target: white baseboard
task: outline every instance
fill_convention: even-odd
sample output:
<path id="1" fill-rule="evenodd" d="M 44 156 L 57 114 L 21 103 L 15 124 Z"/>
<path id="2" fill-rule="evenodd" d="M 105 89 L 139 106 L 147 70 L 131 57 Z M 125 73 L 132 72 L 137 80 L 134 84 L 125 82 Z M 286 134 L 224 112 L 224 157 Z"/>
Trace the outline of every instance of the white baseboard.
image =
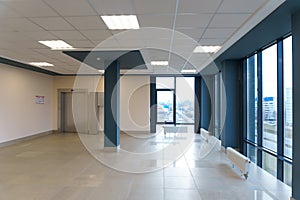
<path id="1" fill-rule="evenodd" d="M 226 153 L 226 150 L 224 146 L 221 146 L 221 150 L 219 151 Z"/>
<path id="2" fill-rule="evenodd" d="M 0 147 L 3 147 L 19 143 L 25 141 L 36 138 L 48 135 L 57 132 L 53 130 L 49 130 L 51 131 L 47 131 L 43 132 L 28 136 L 25 136 L 25 137 L 12 140 L 6 142 L 0 143 Z"/>
<path id="3" fill-rule="evenodd" d="M 105 152 L 119 152 L 120 148 L 120 145 L 116 147 L 104 147 L 103 150 Z"/>

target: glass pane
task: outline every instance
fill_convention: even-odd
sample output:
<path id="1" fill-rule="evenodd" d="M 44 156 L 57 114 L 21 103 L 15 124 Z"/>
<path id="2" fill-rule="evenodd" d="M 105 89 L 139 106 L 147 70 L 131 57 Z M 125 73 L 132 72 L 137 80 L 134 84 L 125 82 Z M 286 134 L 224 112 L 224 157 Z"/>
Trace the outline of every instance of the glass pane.
<path id="1" fill-rule="evenodd" d="M 195 98 L 194 91 L 194 78 L 192 77 L 179 77 L 181 78 L 176 78 L 176 123 L 194 123 L 194 96 Z"/>
<path id="2" fill-rule="evenodd" d="M 173 122 L 173 91 L 157 91 L 157 122 Z"/>
<path id="3" fill-rule="evenodd" d="M 257 163 L 257 151 L 256 147 L 249 144 L 247 144 L 247 156 L 253 163 Z"/>
<path id="4" fill-rule="evenodd" d="M 157 77 L 156 80 L 156 88 L 159 89 L 174 89 L 174 77 Z"/>
<path id="5" fill-rule="evenodd" d="M 255 55 L 247 59 L 247 139 L 253 142 L 257 143 L 257 99 L 258 101 L 257 92 L 257 56 L 255 53 Z"/>
<path id="6" fill-rule="evenodd" d="M 220 120 L 220 73 L 219 73 L 214 76 L 214 136 L 219 139 L 220 139 L 220 131 L 221 127 Z"/>
<path id="7" fill-rule="evenodd" d="M 262 152 L 262 168 L 274 176 L 277 177 L 277 158 L 268 153 L 264 152 Z"/>
<path id="8" fill-rule="evenodd" d="M 285 183 L 290 186 L 292 185 L 292 165 L 286 162 L 284 162 L 284 183 Z"/>
<path id="9" fill-rule="evenodd" d="M 290 158 L 292 158 L 292 138 L 293 122 L 292 111 L 293 113 L 292 90 L 292 37 L 290 36 L 283 41 L 283 58 L 284 58 L 283 62 L 284 68 L 283 66 L 284 72 L 284 155 Z"/>
<path id="10" fill-rule="evenodd" d="M 262 116 L 263 124 L 263 146 L 276 152 L 277 152 L 277 44 L 276 44 L 262 51 L 262 83 L 263 105 L 263 118 Z"/>

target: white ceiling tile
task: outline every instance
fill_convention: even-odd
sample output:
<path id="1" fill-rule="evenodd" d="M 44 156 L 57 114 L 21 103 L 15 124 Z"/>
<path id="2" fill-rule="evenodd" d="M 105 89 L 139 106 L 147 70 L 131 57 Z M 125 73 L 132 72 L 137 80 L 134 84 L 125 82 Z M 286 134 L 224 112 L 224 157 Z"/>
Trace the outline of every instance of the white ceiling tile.
<path id="1" fill-rule="evenodd" d="M 211 19 L 213 15 L 211 14 L 189 14 L 187 15 L 177 15 L 176 22 L 176 28 L 189 27 L 199 28 L 203 28 L 207 26 Z"/>
<path id="2" fill-rule="evenodd" d="M 150 61 L 159 60 L 168 60 L 169 54 L 169 52 L 165 50 L 159 49 L 147 49 L 143 51 L 145 52 L 143 53 L 147 53 L 147 55 L 150 60 Z"/>
<path id="3" fill-rule="evenodd" d="M 18 48 L 25 48 L 23 49 L 32 48 L 40 48 L 44 46 L 45 45 L 43 45 L 36 41 L 19 41 L 17 45 Z"/>
<path id="4" fill-rule="evenodd" d="M 142 40 L 137 40 L 139 39 L 133 40 L 125 39 L 121 40 L 123 39 L 119 40 L 118 39 L 119 47 L 123 49 L 129 48 L 133 48 L 137 49 L 142 48 L 145 46 L 145 42 Z"/>
<path id="5" fill-rule="evenodd" d="M 1 32 L 11 31 L 15 31 L 14 28 L 10 27 L 8 23 L 7 23 L 5 18 L 0 18 L 0 22 Z"/>
<path id="6" fill-rule="evenodd" d="M 107 29 L 107 27 L 99 16 L 84 16 L 82 17 L 66 17 L 66 20 L 79 30 L 92 30 L 103 29 Z"/>
<path id="7" fill-rule="evenodd" d="M 68 43 L 72 44 L 75 48 L 94 48 L 95 46 L 91 41 L 87 40 L 70 40 L 66 39 L 65 41 Z"/>
<path id="8" fill-rule="evenodd" d="M 226 40 L 226 38 L 218 39 L 220 38 L 216 39 L 214 39 L 204 38 L 200 40 L 199 44 L 202 45 L 223 45 L 223 44 Z"/>
<path id="9" fill-rule="evenodd" d="M 86 16 L 97 15 L 97 14 L 92 8 L 88 2 L 89 1 L 83 0 L 46 0 L 47 3 L 53 8 L 62 16 Z"/>
<path id="10" fill-rule="evenodd" d="M 31 40 L 27 37 L 21 32 L 17 32 L 13 31 L 11 32 L 0 32 L 0 39 L 1 43 L 6 42 L 15 42 L 27 40 Z M 1 46 L 2 48 L 4 47 L 2 46 Z"/>
<path id="11" fill-rule="evenodd" d="M 107 30 L 84 30 L 86 31 L 82 30 L 84 31 L 80 31 L 83 35 L 89 39 L 93 40 L 96 39 L 106 39 L 112 36 L 111 32 Z"/>
<path id="12" fill-rule="evenodd" d="M 123 1 L 117 0 L 100 0 L 102 1 L 96 0 L 89 0 L 89 1 L 93 7 L 97 11 L 99 15 L 108 15 L 135 14 L 135 12 L 131 0 L 121 0 Z"/>
<path id="13" fill-rule="evenodd" d="M 41 18 L 30 18 L 31 20 L 42 27 L 46 30 L 74 30 L 74 27 L 73 27 L 66 21 L 61 17 L 45 17 Z"/>
<path id="14" fill-rule="evenodd" d="M 180 0 L 179 3 L 178 9 L 178 13 L 213 13 L 216 11 L 222 0 Z"/>
<path id="15" fill-rule="evenodd" d="M 188 36 L 189 37 L 194 38 L 192 39 L 196 38 L 200 38 L 204 32 L 204 29 L 202 28 L 203 29 L 199 28 L 183 28 L 181 29 L 176 29 L 176 31 L 177 31 Z"/>
<path id="16" fill-rule="evenodd" d="M 95 39 L 91 40 L 94 44 L 96 47 L 94 48 L 103 49 L 117 49 L 119 48 L 119 44 L 117 40 L 113 37 L 111 37 L 109 38 L 104 40 L 103 38 L 103 40 L 99 39 Z"/>
<path id="17" fill-rule="evenodd" d="M 14 17 L 12 18 L 20 17 L 20 15 L 19 15 L 14 11 L 11 9 L 10 9 L 6 6 L 2 4 L 0 4 L 0 18 L 10 18 Z"/>
<path id="18" fill-rule="evenodd" d="M 25 32 L 25 31 L 21 33 L 32 40 L 38 41 L 41 40 L 52 40 L 59 39 L 56 36 L 47 31 L 29 31 Z"/>
<path id="19" fill-rule="evenodd" d="M 260 6 L 264 4 L 267 0 L 224 0 L 218 11 L 218 12 L 225 13 L 252 13 L 256 11 Z"/>
<path id="20" fill-rule="evenodd" d="M 0 56 L 3 57 L 11 57 L 9 56 L 13 53 L 9 50 L 5 49 L 0 49 Z"/>
<path id="21" fill-rule="evenodd" d="M 150 0 L 152 1 L 146 0 L 133 0 L 134 7 L 136 11 L 137 14 L 156 14 L 160 13 L 169 14 L 174 14 L 176 10 L 176 0 Z"/>
<path id="22" fill-rule="evenodd" d="M 157 39 L 153 40 L 146 40 L 146 47 L 148 48 L 152 48 L 165 50 L 169 50 L 170 48 L 171 43 L 171 39 Z"/>
<path id="23" fill-rule="evenodd" d="M 32 50 L 35 51 L 41 54 L 44 54 L 50 56 L 48 57 L 52 57 L 53 54 L 55 54 L 55 51 L 51 50 L 48 48 L 37 48 Z"/>
<path id="24" fill-rule="evenodd" d="M 239 27 L 244 23 L 245 23 L 247 19 L 252 15 L 249 14 L 216 14 L 213 18 L 209 26 L 211 28 L 235 28 Z"/>
<path id="25" fill-rule="evenodd" d="M 139 15 L 138 17 L 139 23 L 141 27 L 152 27 L 163 28 L 167 28 L 172 29 L 173 25 L 174 16 L 170 15 Z"/>
<path id="26" fill-rule="evenodd" d="M 44 2 L 40 0 L 28 0 L 24 1 L 5 1 L 4 4 L 5 5 L 10 8 L 14 10 L 19 14 L 25 17 L 40 17 L 45 16 L 43 17 L 50 16 L 58 16 L 58 14 Z"/>
<path id="27" fill-rule="evenodd" d="M 51 31 L 51 33 L 55 35 L 56 37 L 57 35 L 57 38 L 64 40 L 86 40 L 86 39 L 79 31 L 73 30 L 75 31 Z"/>
<path id="28" fill-rule="evenodd" d="M 9 19 L 5 19 L 5 22 L 12 30 L 17 31 L 38 31 L 43 30 L 42 28 L 28 20 L 29 19 L 23 18 L 7 18 Z"/>
<path id="29" fill-rule="evenodd" d="M 219 28 L 220 29 L 214 28 L 208 28 L 207 30 L 206 28 L 205 34 L 204 32 L 203 38 L 228 38 L 238 29 L 232 28 L 228 29 L 224 28 L 223 29 Z"/>
<path id="30" fill-rule="evenodd" d="M 139 29 L 141 30 L 142 38 L 146 40 L 164 39 L 168 39 L 170 40 L 173 33 L 173 31 L 172 29 L 160 28 L 153 27 L 150 27 L 146 28 Z"/>

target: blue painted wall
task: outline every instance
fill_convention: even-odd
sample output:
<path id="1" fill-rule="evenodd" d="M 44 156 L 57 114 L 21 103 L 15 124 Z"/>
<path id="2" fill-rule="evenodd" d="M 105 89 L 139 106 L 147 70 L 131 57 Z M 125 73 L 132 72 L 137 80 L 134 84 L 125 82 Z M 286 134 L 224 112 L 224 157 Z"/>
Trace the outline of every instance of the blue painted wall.
<path id="1" fill-rule="evenodd" d="M 114 61 L 105 69 L 104 78 L 104 133 L 105 137 L 104 140 L 104 146 L 107 147 L 116 147 L 120 145 L 120 126 L 119 128 L 120 120 L 120 81 L 119 83 L 120 75 L 120 65 L 118 61 Z"/>
<path id="2" fill-rule="evenodd" d="M 300 16 L 300 10 L 292 16 L 292 23 L 293 45 L 293 103 L 293 154 L 292 185 L 292 195 L 296 200 L 300 200 L 300 146 L 298 142 L 300 143 L 300 104 L 296 102 L 300 102 L 300 77 L 299 79 L 300 71 Z"/>
<path id="3" fill-rule="evenodd" d="M 200 113 L 201 111 L 200 118 L 201 128 L 203 128 L 207 130 L 209 130 L 209 128 L 211 117 L 211 98 L 209 93 L 208 86 L 206 82 L 202 76 L 201 81 L 201 102 Z"/>
<path id="4" fill-rule="evenodd" d="M 224 83 L 226 98 L 226 114 L 225 121 L 221 136 L 222 144 L 225 147 L 231 147 L 242 150 L 242 139 L 243 135 L 242 128 L 243 123 L 242 106 L 243 97 L 242 92 L 242 62 L 239 60 L 229 60 L 223 62 L 222 69 L 222 78 Z"/>

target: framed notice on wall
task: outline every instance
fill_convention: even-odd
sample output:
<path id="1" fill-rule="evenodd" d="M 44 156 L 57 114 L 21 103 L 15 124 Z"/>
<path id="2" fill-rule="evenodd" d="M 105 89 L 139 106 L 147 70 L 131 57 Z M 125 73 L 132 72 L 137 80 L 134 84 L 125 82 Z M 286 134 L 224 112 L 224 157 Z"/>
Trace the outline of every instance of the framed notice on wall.
<path id="1" fill-rule="evenodd" d="M 44 104 L 44 98 L 46 97 L 42 96 L 35 96 L 35 100 L 36 104 Z"/>

